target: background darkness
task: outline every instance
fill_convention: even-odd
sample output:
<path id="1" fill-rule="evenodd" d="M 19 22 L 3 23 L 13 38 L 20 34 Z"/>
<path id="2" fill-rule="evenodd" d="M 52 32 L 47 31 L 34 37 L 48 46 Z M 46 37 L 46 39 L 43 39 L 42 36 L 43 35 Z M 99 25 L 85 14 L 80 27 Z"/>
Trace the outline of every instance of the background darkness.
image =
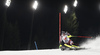
<path id="1" fill-rule="evenodd" d="M 3 21 L 1 21 L 3 18 L 4 13 L 6 12 L 7 21 L 13 25 L 15 25 L 15 21 L 16 23 L 17 21 L 20 34 L 20 36 L 21 42 L 20 40 L 21 46 L 20 44 L 20 49 L 27 49 L 29 42 L 30 33 L 31 29 L 32 21 L 33 18 L 33 28 L 31 42 L 31 49 L 35 49 L 34 42 L 35 41 L 36 41 L 38 46 L 40 49 L 47 48 L 58 48 L 59 36 L 58 38 L 59 25 L 58 27 L 59 23 L 59 12 L 61 12 L 63 17 L 63 14 L 64 16 L 63 9 L 64 5 L 67 4 L 69 8 L 68 13 L 69 14 L 72 10 L 74 0 L 38 0 L 39 4 L 37 10 L 34 11 L 31 7 L 31 5 L 34 0 L 12 0 L 10 7 L 8 7 L 8 9 L 5 5 L 5 0 L 0 0 L 0 30 L 2 30 L 2 25 Z M 99 34 L 100 30 L 100 11 L 98 6 L 100 2 L 99 0 L 78 0 L 78 6 L 75 8 L 75 12 L 79 22 L 79 31 L 78 35 L 95 36 Z M 77 38 L 77 40 L 82 40 L 78 38 Z M 5 44 L 8 45 L 10 44 Z M 7 8 L 7 10 L 5 9 Z M 6 41 L 5 39 L 4 41 Z M 7 48 L 9 48 L 8 46 Z M 2 37 L 1 38 L 2 40 Z"/>

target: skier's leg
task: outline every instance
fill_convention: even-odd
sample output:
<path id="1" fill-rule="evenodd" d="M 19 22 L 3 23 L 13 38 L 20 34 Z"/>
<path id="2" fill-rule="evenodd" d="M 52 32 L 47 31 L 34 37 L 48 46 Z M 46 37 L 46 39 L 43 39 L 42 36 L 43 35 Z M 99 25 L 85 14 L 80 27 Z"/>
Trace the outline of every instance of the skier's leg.
<path id="1" fill-rule="evenodd" d="M 69 48 L 71 48 L 73 47 L 67 44 L 65 44 L 63 45 Z"/>
<path id="2" fill-rule="evenodd" d="M 70 41 L 70 44 L 72 47 L 79 48 L 78 46 L 74 45 L 73 41 Z"/>
<path id="3" fill-rule="evenodd" d="M 78 46 L 74 45 L 73 41 L 71 40 L 70 39 L 68 43 L 73 47 L 78 48 L 80 48 Z"/>
<path id="4" fill-rule="evenodd" d="M 72 47 L 79 48 L 81 47 L 75 46 L 77 45 L 72 45 Z"/>
<path id="5" fill-rule="evenodd" d="M 59 46 L 60 49 L 63 45 L 64 47 L 64 42 L 62 41 Z"/>
<path id="6" fill-rule="evenodd" d="M 59 47 L 60 48 L 63 46 L 60 44 Z"/>

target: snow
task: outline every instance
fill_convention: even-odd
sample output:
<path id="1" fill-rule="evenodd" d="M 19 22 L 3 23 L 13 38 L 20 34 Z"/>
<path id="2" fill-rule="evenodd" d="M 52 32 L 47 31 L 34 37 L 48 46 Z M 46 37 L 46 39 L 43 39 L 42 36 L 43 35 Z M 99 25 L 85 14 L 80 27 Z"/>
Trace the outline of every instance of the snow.
<path id="1" fill-rule="evenodd" d="M 91 48 L 90 49 L 82 50 L 75 50 L 77 51 L 73 50 L 68 50 L 62 51 L 59 49 L 49 49 L 37 50 L 33 50 L 19 51 L 0 51 L 0 55 L 100 55 L 100 46 L 99 48 L 100 44 L 100 37 L 95 38 L 97 39 L 89 40 L 83 44 L 82 45 L 81 47 Z"/>
<path id="2" fill-rule="evenodd" d="M 89 40 L 83 43 L 82 46 L 83 47 L 94 49 L 100 49 L 100 36 L 96 37 L 95 39 Z"/>
<path id="3" fill-rule="evenodd" d="M 98 55 L 100 55 L 99 51 L 100 53 L 100 50 L 90 49 L 92 50 L 79 50 L 77 51 L 73 50 L 67 51 L 69 50 L 62 51 L 59 49 L 49 49 L 47 50 L 35 50 L 21 51 L 2 51 L 1 50 L 0 55 L 95 55 L 93 54 Z"/>

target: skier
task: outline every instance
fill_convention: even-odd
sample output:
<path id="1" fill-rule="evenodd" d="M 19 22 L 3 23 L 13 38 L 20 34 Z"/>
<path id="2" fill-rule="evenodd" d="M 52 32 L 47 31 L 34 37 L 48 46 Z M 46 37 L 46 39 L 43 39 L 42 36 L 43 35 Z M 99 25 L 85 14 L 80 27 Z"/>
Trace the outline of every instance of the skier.
<path id="1" fill-rule="evenodd" d="M 76 48 L 80 48 L 79 47 L 74 45 L 74 42 L 69 38 L 72 37 L 68 32 L 62 31 L 61 38 L 61 42 L 59 47 L 62 48 L 60 47 L 64 46 L 68 48 L 74 48 L 72 47 Z"/>

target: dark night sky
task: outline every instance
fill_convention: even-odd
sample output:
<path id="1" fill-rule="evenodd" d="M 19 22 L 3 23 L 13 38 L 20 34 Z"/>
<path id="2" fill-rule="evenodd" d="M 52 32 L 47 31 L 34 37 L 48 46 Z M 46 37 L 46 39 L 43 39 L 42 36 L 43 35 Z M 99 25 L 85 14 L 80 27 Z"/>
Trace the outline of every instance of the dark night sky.
<path id="1" fill-rule="evenodd" d="M 79 28 L 79 30 L 80 36 L 82 32 L 84 36 L 85 35 L 92 35 L 90 34 L 94 35 L 97 35 L 99 33 L 100 29 L 100 22 L 99 24 L 100 20 L 100 14 L 99 16 L 100 13 L 99 6 L 98 6 L 100 2 L 99 0 L 78 0 L 78 4 L 76 8 L 76 14 L 79 21 L 79 25 L 80 23 Z M 51 9 L 51 11 L 55 11 L 53 12 L 57 14 L 58 13 L 60 12 L 63 13 L 63 7 L 66 3 L 69 7 L 72 7 L 73 3 L 74 0 L 56 0 L 52 1 L 48 0 L 43 0 L 39 2 L 44 5 L 42 6 L 46 8 L 43 9 L 47 8 L 45 9 Z M 69 8 L 69 12 L 70 10 L 72 8 Z M 54 15 L 56 14 L 54 14 L 52 14 Z"/>
<path id="2" fill-rule="evenodd" d="M 100 13 L 98 8 L 99 0 L 94 0 L 96 1 L 90 0 L 92 1 L 88 0 L 78 0 L 78 6 L 76 8 L 76 14 L 79 20 L 80 24 L 80 29 L 84 29 L 81 31 L 86 30 L 90 29 L 88 28 L 93 28 L 94 31 L 100 28 L 97 27 L 99 27 L 99 23 L 100 19 L 99 20 L 100 16 L 99 15 Z M 38 0 L 39 4 L 39 5 L 36 11 L 35 10 L 36 13 L 35 14 L 36 16 L 35 17 L 36 20 L 38 15 L 36 15 L 36 14 L 39 14 L 40 18 L 41 16 L 43 20 L 44 16 L 49 19 L 49 18 L 53 18 L 57 16 L 56 14 L 58 14 L 60 12 L 64 13 L 63 12 L 63 8 L 65 4 L 69 5 L 70 8 L 73 4 L 73 1 L 75 0 L 53 0 L 55 1 L 47 0 Z M 8 9 L 11 9 L 22 12 L 20 9 L 24 10 L 27 9 L 31 8 L 30 4 L 31 6 L 30 2 L 31 3 L 32 0 L 15 0 L 13 3 L 13 0 L 11 6 L 13 6 Z M 41 13 L 43 14 L 40 14 Z M 52 17 L 49 17 L 50 16 Z"/>
<path id="3" fill-rule="evenodd" d="M 68 11 L 69 13 L 71 10 L 71 8 L 73 5 L 74 0 L 38 0 L 39 4 L 37 10 L 34 11 L 31 7 L 31 4 L 33 0 L 12 0 L 12 2 L 10 6 L 7 11 L 7 17 L 8 21 L 14 24 L 16 20 L 17 22 L 18 20 L 21 36 L 23 37 L 21 37 L 23 45 L 22 43 L 22 47 L 24 46 L 24 48 L 26 44 L 27 45 L 29 40 L 26 40 L 30 38 L 28 37 L 26 37 L 30 35 L 30 30 L 32 18 L 34 18 L 33 27 L 33 37 L 34 35 L 33 40 L 35 36 L 39 37 L 39 40 L 43 45 L 44 43 L 45 42 L 41 42 L 45 39 L 43 38 L 46 38 L 47 43 L 44 44 L 50 45 L 50 46 L 44 46 L 40 44 L 41 46 L 39 47 L 45 47 L 43 48 L 50 47 L 51 47 L 50 43 L 51 45 L 51 42 L 55 42 L 53 43 L 52 44 L 52 45 L 56 45 L 58 44 L 54 44 L 58 42 L 57 38 L 58 39 L 59 38 L 54 37 L 56 38 L 53 38 L 53 34 L 54 36 L 58 36 L 58 24 L 59 12 L 61 12 L 63 16 L 63 9 L 65 4 L 66 4 L 70 7 Z M 75 10 L 77 18 L 78 18 L 79 24 L 79 35 L 95 35 L 99 33 L 100 29 L 100 11 L 98 5 L 100 2 L 99 0 L 78 0 L 78 4 L 76 8 L 75 9 L 77 10 Z M 4 0 L 0 0 L 0 4 L 4 2 L 1 2 Z M 52 47 L 56 47 L 54 46 L 52 46 Z M 41 36 L 41 40 L 40 38 Z"/>
<path id="4" fill-rule="evenodd" d="M 92 34 L 96 35 L 100 30 L 99 31 L 100 27 L 100 22 L 99 24 L 100 20 L 100 15 L 99 17 L 100 11 L 98 5 L 100 1 L 99 0 L 91 1 L 85 0 L 81 0 L 83 1 L 79 1 L 79 4 L 76 11 L 76 14 L 79 20 L 80 24 L 79 28 L 80 26 L 80 32 L 86 32 L 87 34 L 88 29 L 90 33 L 87 35 L 92 35 Z M 92 30 L 89 30 L 90 29 Z"/>

